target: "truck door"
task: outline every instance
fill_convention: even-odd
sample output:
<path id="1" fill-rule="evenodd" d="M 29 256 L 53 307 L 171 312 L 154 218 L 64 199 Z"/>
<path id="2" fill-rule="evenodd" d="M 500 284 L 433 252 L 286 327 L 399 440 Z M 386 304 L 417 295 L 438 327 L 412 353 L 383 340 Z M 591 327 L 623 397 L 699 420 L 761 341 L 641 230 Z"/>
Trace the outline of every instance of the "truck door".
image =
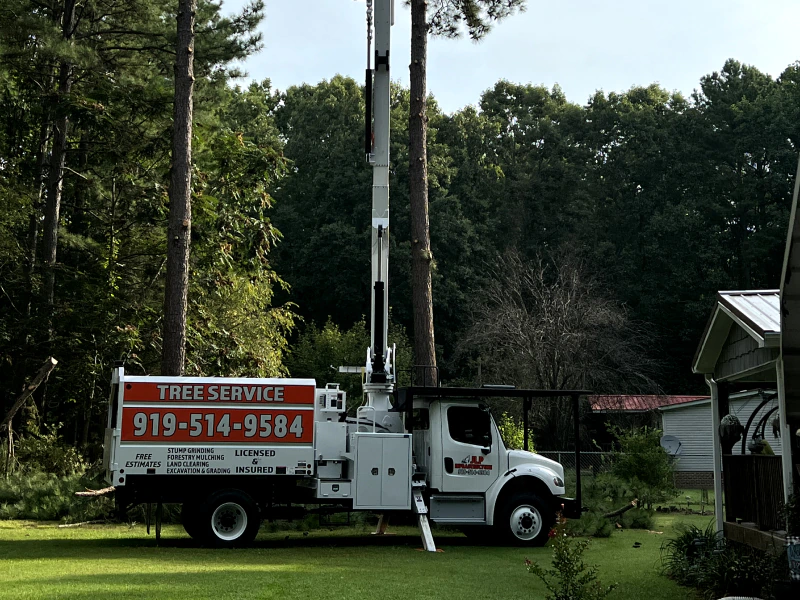
<path id="1" fill-rule="evenodd" d="M 492 484 L 498 476 L 500 453 L 497 440 L 492 439 L 491 417 L 487 411 L 475 404 L 443 403 L 442 408 L 441 430 L 443 464 L 442 491 L 449 492 L 485 492 Z"/>

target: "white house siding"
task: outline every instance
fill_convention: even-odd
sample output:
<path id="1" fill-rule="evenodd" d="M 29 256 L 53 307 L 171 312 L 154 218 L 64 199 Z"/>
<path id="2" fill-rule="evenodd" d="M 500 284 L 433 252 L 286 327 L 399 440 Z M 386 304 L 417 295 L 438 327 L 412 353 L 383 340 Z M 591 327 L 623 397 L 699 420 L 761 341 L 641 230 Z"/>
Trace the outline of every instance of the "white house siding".
<path id="1" fill-rule="evenodd" d="M 665 435 L 675 435 L 681 442 L 681 452 L 675 467 L 676 472 L 697 472 L 713 470 L 710 401 L 704 401 L 681 406 L 662 408 L 662 427 Z M 749 394 L 745 396 L 734 395 L 730 400 L 730 410 L 745 427 L 750 416 L 763 399 L 758 394 Z M 771 423 L 777 412 L 769 417 L 765 431 L 765 437 L 776 455 L 781 455 L 781 440 L 774 438 Z M 759 411 L 748 432 L 749 439 L 752 435 L 756 425 L 766 412 L 777 405 L 777 399 L 773 399 Z M 741 441 L 734 446 L 734 452 L 738 454 L 741 450 Z"/>
<path id="2" fill-rule="evenodd" d="M 743 426 L 746 426 L 748 419 L 756 409 L 763 399 L 760 395 L 749 395 L 745 397 L 732 397 L 730 401 L 730 409 L 732 414 L 736 415 Z M 781 441 L 773 435 L 772 422 L 778 415 L 777 411 L 770 415 L 767 421 L 765 429 L 765 439 L 770 445 L 775 455 L 781 455 Z M 748 432 L 748 438 L 751 438 L 756 426 L 758 422 L 768 411 L 777 406 L 777 397 L 768 403 L 762 408 L 754 419 Z M 741 453 L 741 441 L 734 448 L 734 453 Z"/>
<path id="3" fill-rule="evenodd" d="M 675 471 L 713 471 L 710 402 L 705 401 L 662 411 L 662 427 L 665 435 L 674 435 L 681 443 L 680 453 L 675 466 Z"/>

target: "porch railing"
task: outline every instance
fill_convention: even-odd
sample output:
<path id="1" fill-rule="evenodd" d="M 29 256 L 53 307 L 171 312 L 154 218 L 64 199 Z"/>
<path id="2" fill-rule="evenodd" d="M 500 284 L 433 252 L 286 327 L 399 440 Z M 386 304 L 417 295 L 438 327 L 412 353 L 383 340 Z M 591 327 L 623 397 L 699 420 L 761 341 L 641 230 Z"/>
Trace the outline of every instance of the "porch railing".
<path id="1" fill-rule="evenodd" d="M 760 455 L 723 455 L 724 489 L 726 520 L 730 522 L 752 522 L 761 530 L 779 530 L 784 528 L 780 513 L 780 509 L 783 498 L 783 490 L 781 457 Z"/>

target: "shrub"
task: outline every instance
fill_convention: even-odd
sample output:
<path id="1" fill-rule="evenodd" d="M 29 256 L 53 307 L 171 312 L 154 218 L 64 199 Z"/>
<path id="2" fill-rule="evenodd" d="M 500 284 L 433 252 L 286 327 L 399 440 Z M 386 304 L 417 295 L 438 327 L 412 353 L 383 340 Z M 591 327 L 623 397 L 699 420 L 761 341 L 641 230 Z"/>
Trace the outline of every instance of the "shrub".
<path id="1" fill-rule="evenodd" d="M 616 426 L 608 426 L 616 438 L 620 451 L 615 452 L 611 472 L 628 483 L 634 495 L 639 501 L 640 505 L 650 507 L 656 502 L 662 502 L 678 494 L 673 484 L 672 463 L 671 458 L 660 445 L 661 430 L 647 427 L 626 431 Z"/>
<path id="2" fill-rule="evenodd" d="M 661 549 L 661 561 L 665 573 L 681 585 L 696 586 L 700 577 L 699 570 L 702 564 L 710 554 L 720 551 L 724 543 L 716 531 L 713 521 L 704 530 L 692 525 L 681 528 L 678 536 L 663 543 Z"/>
<path id="3" fill-rule="evenodd" d="M 497 422 L 497 426 L 501 437 L 507 449 L 523 449 L 524 445 L 524 431 L 523 426 L 507 413 L 503 412 Z M 529 438 L 529 450 L 533 452 L 533 445 Z"/>
<path id="4" fill-rule="evenodd" d="M 720 552 L 712 552 L 705 557 L 698 572 L 697 584 L 703 596 L 710 600 L 727 596 L 766 597 L 770 595 L 768 589 L 776 571 L 776 557 L 750 547 L 734 543 L 727 543 Z"/>
<path id="5" fill-rule="evenodd" d="M 775 557 L 749 547 L 726 541 L 716 533 L 712 522 L 704 531 L 694 526 L 684 528 L 677 537 L 664 543 L 661 549 L 661 560 L 665 573 L 681 585 L 695 587 L 703 598 L 713 599 L 730 595 L 756 597 L 767 597 L 771 581 L 779 572 L 782 557 Z"/>
<path id="6" fill-rule="evenodd" d="M 579 541 L 567 532 L 567 524 L 565 519 L 559 517 L 559 521 L 550 533 L 553 543 L 553 554 L 552 567 L 548 569 L 526 559 L 525 563 L 528 571 L 542 580 L 548 591 L 545 600 L 602 600 L 615 588 L 616 584 L 605 587 L 597 580 L 597 566 L 586 566 L 582 556 L 589 544 L 588 540 Z"/>

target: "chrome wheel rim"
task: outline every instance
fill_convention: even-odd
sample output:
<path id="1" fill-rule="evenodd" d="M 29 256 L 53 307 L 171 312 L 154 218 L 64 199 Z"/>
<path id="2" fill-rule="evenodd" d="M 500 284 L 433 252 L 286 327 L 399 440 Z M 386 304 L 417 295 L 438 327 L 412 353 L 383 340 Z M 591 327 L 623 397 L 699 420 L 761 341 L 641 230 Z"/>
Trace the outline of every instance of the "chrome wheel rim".
<path id="1" fill-rule="evenodd" d="M 511 531 L 517 539 L 524 541 L 529 541 L 534 539 L 540 534 L 542 527 L 542 520 L 538 510 L 530 505 L 521 505 L 511 512 L 510 523 Z"/>
<path id="2" fill-rule="evenodd" d="M 220 539 L 228 541 L 235 540 L 242 536 L 246 529 L 248 520 L 246 512 L 241 505 L 233 502 L 228 502 L 222 504 L 215 509 L 211 517 L 213 533 Z"/>

